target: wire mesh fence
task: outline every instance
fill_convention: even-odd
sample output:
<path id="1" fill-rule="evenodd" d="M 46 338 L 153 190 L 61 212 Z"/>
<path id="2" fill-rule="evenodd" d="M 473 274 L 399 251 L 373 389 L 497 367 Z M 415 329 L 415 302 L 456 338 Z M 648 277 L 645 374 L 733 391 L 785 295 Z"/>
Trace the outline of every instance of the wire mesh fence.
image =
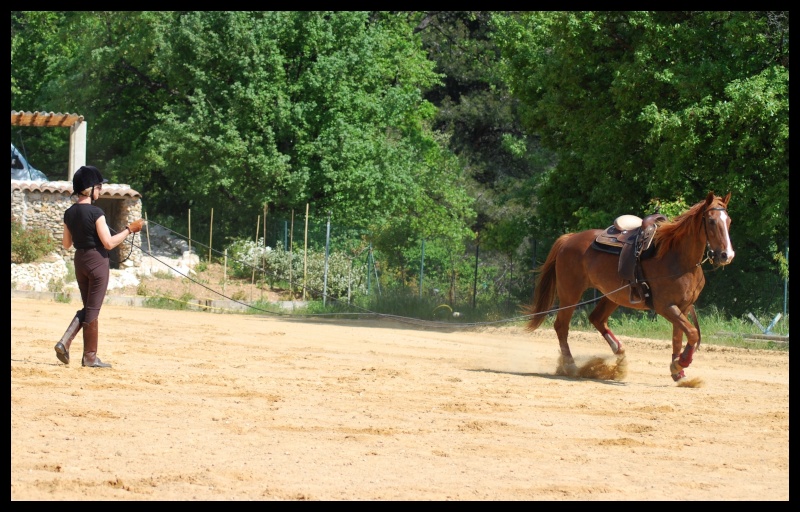
<path id="1" fill-rule="evenodd" d="M 212 244 L 212 226 L 208 225 L 208 235 L 196 232 L 193 238 L 174 230 L 175 236 L 186 238 L 192 250 L 206 261 L 225 262 L 235 277 L 248 277 L 270 288 L 284 290 L 300 300 L 319 302 L 322 308 L 339 307 L 391 314 L 401 311 L 411 311 L 423 318 L 434 320 L 448 314 L 452 319 L 489 321 L 524 318 L 520 309 L 531 301 L 535 290 L 536 269 L 546 255 L 541 249 L 545 244 L 535 240 L 528 241 L 526 250 L 505 254 L 483 249 L 474 241 L 466 241 L 459 250 L 449 250 L 436 240 L 410 240 L 399 257 L 374 244 L 375 233 L 337 224 L 329 214 L 314 216 L 296 212 L 267 214 L 267 210 L 252 223 L 253 238 L 228 238 L 224 232 L 214 235 L 216 242 Z M 757 304 L 769 303 L 776 312 L 788 305 L 788 281 L 767 272 L 760 272 L 757 281 L 774 292 L 779 291 L 779 297 L 760 298 L 755 285 L 746 300 L 741 290 L 725 290 L 730 282 L 710 276 L 698 306 L 716 306 L 712 300 L 718 296 L 753 302 L 746 307 L 755 311 Z M 588 309 L 599 293 L 590 289 L 582 298 Z"/>

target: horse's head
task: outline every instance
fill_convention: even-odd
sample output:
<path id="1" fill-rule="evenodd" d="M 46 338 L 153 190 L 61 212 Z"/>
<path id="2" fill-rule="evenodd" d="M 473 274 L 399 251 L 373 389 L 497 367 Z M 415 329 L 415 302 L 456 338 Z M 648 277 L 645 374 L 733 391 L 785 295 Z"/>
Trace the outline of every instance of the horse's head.
<path id="1" fill-rule="evenodd" d="M 709 192 L 704 205 L 703 221 L 706 238 L 706 244 L 707 254 L 714 266 L 723 266 L 731 263 L 735 255 L 730 239 L 729 230 L 731 222 L 731 218 L 728 214 L 727 207 L 731 194 L 730 192 L 723 198 L 714 195 L 713 192 Z"/>

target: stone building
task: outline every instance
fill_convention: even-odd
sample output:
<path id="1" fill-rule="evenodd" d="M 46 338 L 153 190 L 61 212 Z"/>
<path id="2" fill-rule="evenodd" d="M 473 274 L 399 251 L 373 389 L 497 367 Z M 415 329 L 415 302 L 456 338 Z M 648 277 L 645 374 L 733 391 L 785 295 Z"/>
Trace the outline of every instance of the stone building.
<path id="1" fill-rule="evenodd" d="M 65 210 L 77 200 L 72 195 L 72 181 L 43 181 L 11 180 L 11 221 L 19 221 L 25 229 L 44 229 L 53 237 L 53 251 L 59 253 L 65 260 L 72 261 L 75 249 L 64 250 L 61 244 L 63 232 L 63 215 Z M 103 185 L 102 192 L 95 204 L 104 210 L 109 228 L 120 232 L 127 225 L 135 220 L 143 217 L 142 210 L 141 195 L 126 184 L 108 184 Z M 128 236 L 124 242 L 110 252 L 109 258 L 112 269 L 142 265 L 142 255 L 140 235 L 134 237 Z"/>
<path id="2" fill-rule="evenodd" d="M 43 228 L 53 237 L 53 251 L 59 253 L 65 260 L 72 261 L 75 249 L 64 250 L 61 244 L 63 232 L 63 212 L 76 201 L 72 194 L 72 178 L 75 172 L 86 163 L 87 123 L 83 116 L 75 113 L 34 112 L 11 110 L 11 126 L 67 129 L 69 133 L 69 162 L 65 181 L 45 181 L 11 180 L 11 219 L 20 222 L 25 229 Z M 104 184 L 96 205 L 104 210 L 109 227 L 115 231 L 120 231 L 131 222 L 142 217 L 141 195 L 126 184 Z M 137 235 L 135 244 L 130 236 L 109 254 L 111 269 L 141 265 L 142 253 Z"/>

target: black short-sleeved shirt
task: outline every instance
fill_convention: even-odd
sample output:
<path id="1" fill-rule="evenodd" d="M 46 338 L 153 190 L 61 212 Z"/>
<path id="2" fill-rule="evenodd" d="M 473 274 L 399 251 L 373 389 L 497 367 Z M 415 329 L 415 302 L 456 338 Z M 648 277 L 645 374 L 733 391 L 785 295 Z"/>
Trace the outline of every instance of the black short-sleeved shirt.
<path id="1" fill-rule="evenodd" d="M 96 227 L 96 221 L 105 215 L 103 209 L 91 204 L 87 204 L 75 203 L 66 210 L 64 214 L 64 222 L 69 229 L 72 237 L 74 247 L 77 249 L 86 249 L 95 248 L 100 252 L 107 256 L 107 251 L 100 240 Z"/>

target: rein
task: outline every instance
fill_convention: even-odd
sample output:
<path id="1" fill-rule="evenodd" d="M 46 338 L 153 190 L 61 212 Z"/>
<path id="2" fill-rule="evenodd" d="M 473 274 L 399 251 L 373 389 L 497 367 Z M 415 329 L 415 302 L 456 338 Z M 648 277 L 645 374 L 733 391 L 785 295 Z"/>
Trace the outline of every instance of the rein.
<path id="1" fill-rule="evenodd" d="M 125 261 L 127 261 L 130 257 L 132 253 L 134 246 L 135 237 L 135 233 L 129 233 L 134 237 L 131 241 L 130 246 L 130 250 L 127 256 L 123 259 L 118 261 L 114 261 L 109 254 L 109 260 L 114 262 L 113 263 L 117 265 L 118 265 Z"/>

